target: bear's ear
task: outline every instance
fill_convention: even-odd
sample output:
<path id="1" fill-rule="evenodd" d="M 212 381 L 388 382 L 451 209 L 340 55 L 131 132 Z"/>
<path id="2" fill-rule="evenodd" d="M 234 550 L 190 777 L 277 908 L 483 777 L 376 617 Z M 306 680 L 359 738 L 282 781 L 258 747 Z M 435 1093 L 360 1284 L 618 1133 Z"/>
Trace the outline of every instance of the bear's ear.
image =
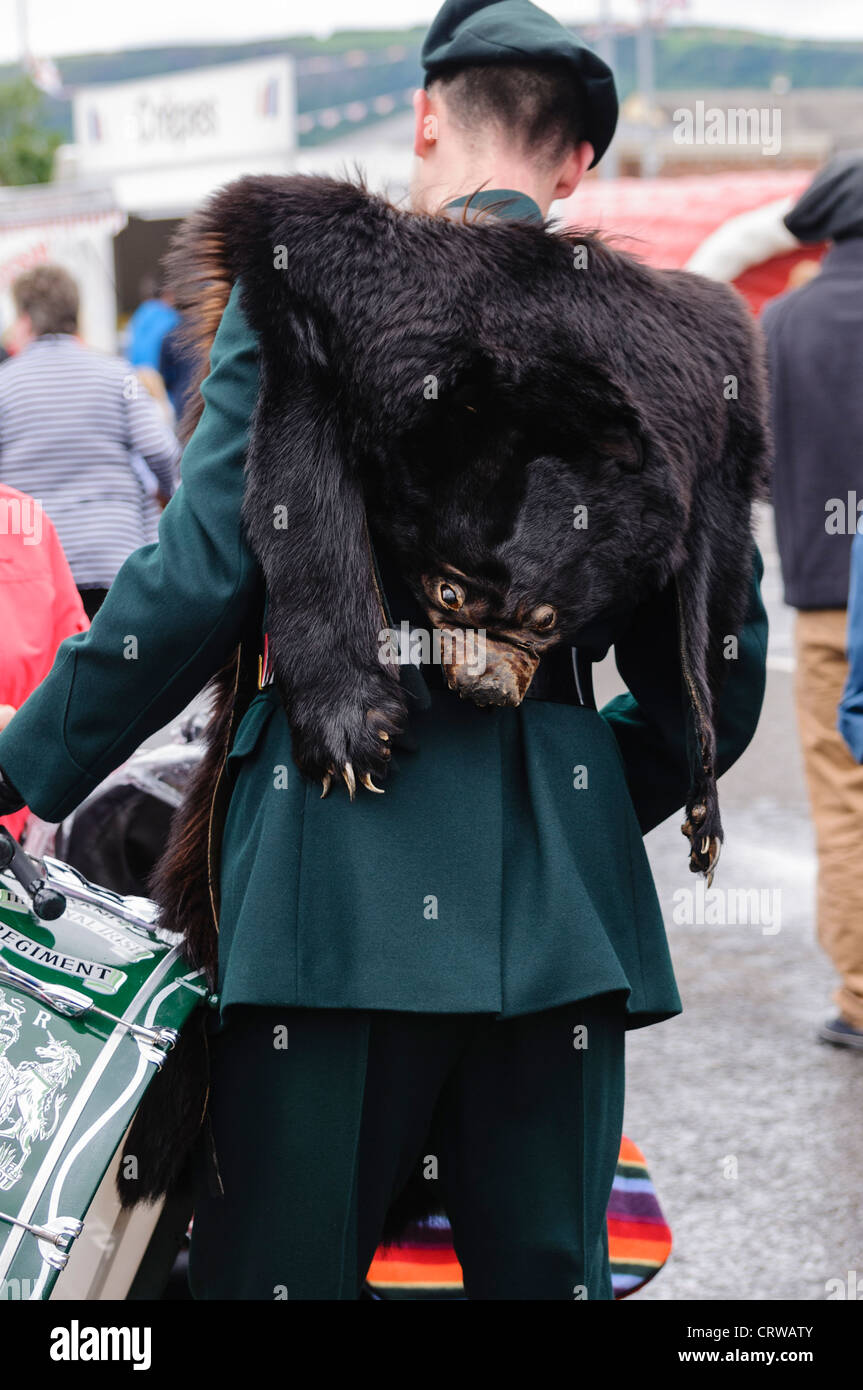
<path id="1" fill-rule="evenodd" d="M 567 400 L 565 417 L 561 412 L 556 428 L 569 429 L 588 453 L 601 460 L 617 463 L 624 472 L 632 474 L 641 473 L 650 455 L 659 453 L 659 440 L 653 438 L 648 412 L 638 398 L 635 387 L 602 367 L 587 365 L 580 369 Z"/>
<path id="2" fill-rule="evenodd" d="M 623 471 L 632 474 L 640 473 L 644 466 L 647 446 L 641 432 L 621 424 L 615 424 L 601 431 L 596 439 L 592 441 L 593 447 L 600 456 L 618 464 Z"/>
<path id="3" fill-rule="evenodd" d="M 441 383 L 438 401 L 442 404 L 451 406 L 455 412 L 469 411 L 476 415 L 484 417 L 484 425 L 488 424 L 488 410 L 499 411 L 502 404 L 499 376 L 499 363 L 494 353 L 474 344 L 469 347 L 462 347 L 462 360 L 454 365 L 451 384 Z"/>

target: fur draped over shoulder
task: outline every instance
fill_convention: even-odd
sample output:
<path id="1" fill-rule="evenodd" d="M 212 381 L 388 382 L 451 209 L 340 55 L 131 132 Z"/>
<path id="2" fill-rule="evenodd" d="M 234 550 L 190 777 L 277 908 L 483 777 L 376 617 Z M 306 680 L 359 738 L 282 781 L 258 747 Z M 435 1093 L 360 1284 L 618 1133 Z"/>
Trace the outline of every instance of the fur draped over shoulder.
<path id="1" fill-rule="evenodd" d="M 722 835 L 715 790 L 714 706 L 727 664 L 724 641 L 742 625 L 751 571 L 751 503 L 765 492 L 768 460 L 765 376 L 760 338 L 740 297 L 730 288 L 684 272 L 652 270 L 594 237 L 490 218 L 467 222 L 400 211 L 358 184 L 300 176 L 246 178 L 222 191 L 189 223 L 172 263 L 179 306 L 195 305 L 199 336 L 206 340 L 234 282 L 241 281 L 242 305 L 261 344 L 261 389 L 248 457 L 243 524 L 266 581 L 275 675 L 292 728 L 296 763 L 311 778 L 386 776 L 388 745 L 404 724 L 406 706 L 395 668 L 380 661 L 378 634 L 385 624 L 368 539 L 384 545 L 427 610 L 429 578 L 446 562 L 467 574 L 492 562 L 504 571 L 513 602 L 551 605 L 557 618 L 552 640 L 569 640 L 596 619 L 615 616 L 671 582 L 678 591 L 683 675 L 692 726 L 692 784 L 687 802 L 693 869 L 709 873 Z M 585 508 L 586 527 L 573 531 L 574 507 Z"/>
<path id="2" fill-rule="evenodd" d="M 743 624 L 752 572 L 751 508 L 767 483 L 766 378 L 760 336 L 741 298 L 731 288 L 684 272 L 654 270 L 591 235 L 491 217 L 464 220 L 401 211 L 356 183 L 304 176 L 243 178 L 215 194 L 182 228 L 169 260 L 170 283 L 205 374 L 210 344 L 234 284 L 260 346 L 260 387 L 248 451 L 242 523 L 266 584 L 269 646 L 300 772 L 325 784 L 344 779 L 351 794 L 387 775 L 390 749 L 405 726 L 407 704 L 396 665 L 381 655 L 380 635 L 387 626 L 372 550 L 386 551 L 435 627 L 467 622 L 471 591 L 482 575 L 488 626 L 516 636 L 499 658 L 505 676 L 477 702 L 518 703 L 543 651 L 606 619 L 632 619 L 642 601 L 672 585 L 678 598 L 683 708 L 688 711 L 691 772 L 685 823 L 692 870 L 712 875 L 722 836 L 716 788 L 714 715 L 727 663 L 726 642 Z M 210 892 L 220 812 L 208 810 L 236 720 L 253 684 L 261 616 L 250 615 L 249 641 L 221 676 L 208 750 L 153 884 L 167 926 L 184 932 L 189 959 L 214 975 L 217 904 Z M 202 409 L 197 390 L 182 422 L 188 438 Z"/>

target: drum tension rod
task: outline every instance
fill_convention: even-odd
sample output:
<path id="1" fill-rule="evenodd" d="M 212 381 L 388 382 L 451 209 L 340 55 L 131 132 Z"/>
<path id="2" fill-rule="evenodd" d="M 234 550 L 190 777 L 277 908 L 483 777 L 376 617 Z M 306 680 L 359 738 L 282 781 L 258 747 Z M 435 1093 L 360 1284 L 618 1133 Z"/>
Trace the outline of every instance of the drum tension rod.
<path id="1" fill-rule="evenodd" d="M 0 1221 L 25 1230 L 37 1239 L 42 1257 L 52 1268 L 63 1269 L 68 1261 L 68 1256 L 72 1243 L 78 1236 L 83 1228 L 83 1222 L 77 1218 L 61 1217 L 53 1219 L 44 1226 L 35 1225 L 0 1211 Z"/>
<path id="2" fill-rule="evenodd" d="M 65 986 L 49 984 L 0 959 L 0 980 L 48 1005 L 63 1017 L 77 1018 L 90 1014 L 95 1014 L 126 1030 L 147 1047 L 150 1060 L 157 1061 L 164 1059 L 164 1055 L 174 1047 L 179 1035 L 176 1029 L 165 1027 L 150 1027 L 130 1022 L 99 1007 L 87 995 Z M 149 1049 L 158 1049 L 155 1057 Z"/>

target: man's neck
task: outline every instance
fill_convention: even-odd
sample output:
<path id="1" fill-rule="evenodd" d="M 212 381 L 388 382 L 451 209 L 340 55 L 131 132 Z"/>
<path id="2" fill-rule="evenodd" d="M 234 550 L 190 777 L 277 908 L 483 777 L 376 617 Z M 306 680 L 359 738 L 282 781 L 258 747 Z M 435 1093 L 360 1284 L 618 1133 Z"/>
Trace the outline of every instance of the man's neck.
<path id="1" fill-rule="evenodd" d="M 538 206 L 543 217 L 547 217 L 553 198 L 553 190 L 548 179 L 544 181 L 533 167 L 517 162 L 505 162 L 480 166 L 466 166 L 457 170 L 450 170 L 437 181 L 424 184 L 413 198 L 413 204 L 416 210 L 431 212 L 460 198 L 466 198 L 480 190 L 484 192 L 500 189 L 517 191 L 529 198 Z"/>

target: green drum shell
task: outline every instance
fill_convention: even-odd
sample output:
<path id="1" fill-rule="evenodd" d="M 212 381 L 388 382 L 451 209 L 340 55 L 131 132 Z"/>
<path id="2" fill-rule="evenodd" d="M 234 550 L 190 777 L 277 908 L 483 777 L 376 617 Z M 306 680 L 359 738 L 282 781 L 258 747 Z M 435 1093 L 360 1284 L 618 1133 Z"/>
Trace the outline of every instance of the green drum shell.
<path id="1" fill-rule="evenodd" d="M 135 1036 L 125 1025 L 180 1031 L 193 1011 L 209 1001 L 205 978 L 182 960 L 177 945 L 163 938 L 142 918 L 132 924 L 117 913 L 108 893 L 87 901 L 68 896 L 66 913 L 55 922 L 38 921 L 15 883 L 7 874 L 0 874 L 0 1214 L 46 1228 L 60 1219 L 82 1221 L 141 1100 L 165 1054 L 165 1046 Z M 62 1252 L 0 1217 L 0 1296 L 9 1299 L 47 1299 L 61 1271 L 45 1257 L 62 1260 Z M 94 1012 L 71 1018 L 14 984 L 3 971 L 3 963 L 25 973 L 45 989 L 70 989 L 91 1001 Z M 151 905 L 127 898 L 125 904 Z"/>

